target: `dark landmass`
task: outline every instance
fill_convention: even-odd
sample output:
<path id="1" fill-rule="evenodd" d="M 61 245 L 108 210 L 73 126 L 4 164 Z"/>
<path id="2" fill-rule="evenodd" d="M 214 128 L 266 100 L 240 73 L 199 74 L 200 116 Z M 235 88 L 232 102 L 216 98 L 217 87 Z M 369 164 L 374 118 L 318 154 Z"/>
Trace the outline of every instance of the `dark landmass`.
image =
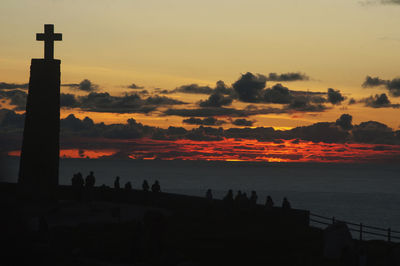
<path id="1" fill-rule="evenodd" d="M 243 205 L 232 202 L 180 195 L 103 187 L 75 189 L 70 186 L 58 186 L 58 202 L 43 202 L 16 199 L 17 185 L 10 183 L 0 183 L 1 225 L 1 235 L 2 265 L 359 265 L 348 262 L 358 260 L 357 250 L 368 250 L 368 265 L 399 265 L 389 263 L 391 258 L 395 264 L 395 256 L 390 254 L 400 247 L 396 244 L 379 241 L 353 241 L 351 255 L 337 259 L 328 259 L 324 257 L 324 230 L 309 226 L 309 211 L 275 207 L 268 209 L 264 206 L 251 204 Z"/>

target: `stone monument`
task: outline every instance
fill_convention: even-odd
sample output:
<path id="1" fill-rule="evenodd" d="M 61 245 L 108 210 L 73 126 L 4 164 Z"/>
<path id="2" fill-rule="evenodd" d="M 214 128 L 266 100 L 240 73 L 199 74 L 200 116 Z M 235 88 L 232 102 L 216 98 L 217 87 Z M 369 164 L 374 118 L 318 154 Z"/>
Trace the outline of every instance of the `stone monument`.
<path id="1" fill-rule="evenodd" d="M 60 120 L 60 60 L 54 59 L 54 41 L 62 41 L 62 34 L 58 33 L 54 33 L 54 25 L 50 24 L 44 26 L 44 33 L 40 33 L 36 35 L 36 40 L 44 41 L 44 59 L 32 59 L 30 70 L 29 90 L 27 100 L 23 140 L 20 161 L 18 184 L 18 191 L 20 197 L 28 199 L 36 199 L 51 200 L 56 198 L 56 193 L 58 184 L 59 164 L 59 142 Z"/>

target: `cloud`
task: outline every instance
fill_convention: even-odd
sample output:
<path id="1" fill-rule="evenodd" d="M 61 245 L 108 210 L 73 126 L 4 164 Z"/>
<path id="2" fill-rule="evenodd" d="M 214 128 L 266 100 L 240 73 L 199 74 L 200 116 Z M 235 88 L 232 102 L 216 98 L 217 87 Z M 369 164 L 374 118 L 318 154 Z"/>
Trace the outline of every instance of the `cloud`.
<path id="1" fill-rule="evenodd" d="M 136 90 L 137 89 L 143 89 L 144 87 L 136 85 L 135 83 L 130 84 L 132 85 L 127 86 L 128 88 Z"/>
<path id="2" fill-rule="evenodd" d="M 9 128 L 9 127 L 18 128 L 22 128 L 24 125 L 25 115 L 23 114 L 18 114 L 11 110 L 7 109 L 0 109 L 0 125 L 2 129 Z"/>
<path id="3" fill-rule="evenodd" d="M 400 97 L 400 78 L 395 78 L 391 80 L 385 80 L 381 79 L 378 77 L 373 77 L 367 76 L 366 79 L 362 85 L 365 88 L 371 87 L 384 86 L 389 92 L 393 97 Z"/>
<path id="4" fill-rule="evenodd" d="M 342 114 L 339 119 L 336 120 L 336 125 L 340 126 L 343 130 L 349 130 L 353 128 L 352 121 L 352 116 L 348 114 Z"/>
<path id="5" fill-rule="evenodd" d="M 392 144 L 397 142 L 395 132 L 390 128 L 384 124 L 374 121 L 370 121 L 366 122 L 363 122 L 353 127 L 352 134 L 355 142 L 366 143 L 388 144 Z"/>
<path id="6" fill-rule="evenodd" d="M 389 4 L 400 5 L 400 0 L 381 0 L 380 2 L 383 4 Z"/>
<path id="7" fill-rule="evenodd" d="M 350 98 L 348 102 L 349 105 L 352 105 L 357 103 L 357 102 L 354 98 Z"/>
<path id="8" fill-rule="evenodd" d="M 260 101 L 262 91 L 266 85 L 267 77 L 263 75 L 259 74 L 255 75 L 249 72 L 245 73 L 247 74 L 242 74 L 240 78 L 234 83 L 231 85 L 237 94 L 240 101 L 246 102 L 250 102 L 254 103 Z"/>
<path id="9" fill-rule="evenodd" d="M 296 81 L 304 81 L 309 80 L 309 77 L 305 74 L 298 72 L 291 72 L 287 73 L 278 74 L 274 73 L 269 73 L 269 75 L 267 77 L 267 81 L 285 82 Z"/>
<path id="10" fill-rule="evenodd" d="M 82 96 L 78 97 L 79 105 L 78 107 L 86 111 L 102 112 L 125 113 L 148 113 L 156 110 L 159 106 L 163 106 L 185 104 L 184 102 L 163 96 L 153 96 L 143 99 L 137 94 L 126 94 L 122 96 L 111 96 L 108 92 L 103 93 L 91 92 L 86 96 Z"/>
<path id="11" fill-rule="evenodd" d="M 77 107 L 79 103 L 78 102 L 74 94 L 67 94 L 61 93 L 60 96 L 60 106 L 63 107 Z"/>
<path id="12" fill-rule="evenodd" d="M 93 84 L 90 80 L 86 79 L 85 79 L 78 84 L 63 84 L 60 86 L 64 86 L 72 88 L 78 90 L 82 91 L 89 92 L 97 91 L 99 86 L 95 84 Z"/>
<path id="13" fill-rule="evenodd" d="M 374 87 L 384 85 L 387 83 L 387 80 L 383 80 L 378 77 L 375 77 L 367 76 L 363 84 L 362 83 L 362 87 L 366 88 L 370 87 Z"/>
<path id="14" fill-rule="evenodd" d="M 249 127 L 253 126 L 254 122 L 254 121 L 249 120 L 245 119 L 237 119 L 235 120 L 231 123 L 237 126 L 244 126 Z"/>
<path id="15" fill-rule="evenodd" d="M 194 125 L 201 125 L 214 126 L 218 126 L 226 123 L 225 121 L 216 119 L 217 118 L 212 117 L 208 117 L 203 119 L 192 117 L 191 118 L 183 120 L 183 123 Z"/>
<path id="16" fill-rule="evenodd" d="M 289 112 L 293 111 L 304 112 L 322 112 L 326 110 L 327 108 L 326 106 L 320 103 L 316 104 L 312 102 L 312 97 L 303 96 L 299 96 L 295 98 L 284 108 Z"/>
<path id="17" fill-rule="evenodd" d="M 211 117 L 209 116 L 218 117 L 226 117 L 224 116 L 233 117 L 246 117 L 254 115 L 265 114 L 274 114 L 287 113 L 288 111 L 283 109 L 270 107 L 264 108 L 259 108 L 255 106 L 250 105 L 243 109 L 239 109 L 220 107 L 209 107 L 193 109 L 168 109 L 164 111 L 164 115 L 170 115 L 186 117 Z"/>
<path id="18" fill-rule="evenodd" d="M 272 142 L 276 144 L 285 146 L 285 140 L 291 140 L 295 144 L 304 141 L 332 143 L 360 143 L 383 144 L 400 144 L 400 131 L 395 131 L 381 123 L 373 121 L 364 122 L 354 126 L 350 130 L 351 122 L 351 116 L 344 114 L 334 122 L 324 122 L 306 126 L 294 128 L 290 130 L 275 130 L 270 127 L 266 128 L 262 127 L 252 128 L 248 127 L 227 129 L 202 126 L 188 130 L 182 127 L 171 127 L 164 129 L 144 125 L 131 118 L 126 123 L 106 125 L 102 123 L 95 123 L 91 118 L 87 117 L 80 119 L 71 114 L 60 122 L 62 148 L 93 149 L 112 149 L 119 150 L 124 149 L 131 143 L 136 147 L 141 146 L 140 142 L 124 141 L 126 140 L 141 139 L 145 138 L 149 140 L 178 140 L 219 141 L 225 138 L 234 139 L 245 139 Z M 23 128 L 23 115 L 16 114 L 13 110 L 0 110 L 0 146 L 3 151 L 15 150 L 20 148 Z M 162 147 L 167 148 L 168 143 L 164 143 Z M 331 146 L 327 145 L 328 151 Z"/>
<path id="19" fill-rule="evenodd" d="M 28 83 L 21 84 L 11 83 L 0 82 L 0 90 L 17 89 L 28 89 L 29 85 Z"/>
<path id="20" fill-rule="evenodd" d="M 219 93 L 227 95 L 232 95 L 234 94 L 234 90 L 226 85 L 223 80 L 220 80 L 216 82 L 216 86 L 214 90 L 214 93 Z"/>
<path id="21" fill-rule="evenodd" d="M 210 95 L 208 99 L 203 101 L 200 101 L 199 105 L 202 107 L 220 107 L 228 105 L 231 105 L 233 100 L 230 96 L 226 97 L 222 94 L 220 93 L 215 93 L 211 95 Z"/>
<path id="22" fill-rule="evenodd" d="M 387 87 L 387 88 L 392 96 L 396 97 L 400 97 L 400 78 L 396 78 L 388 82 Z"/>
<path id="23" fill-rule="evenodd" d="M 192 84 L 188 85 L 184 85 L 173 90 L 173 92 L 187 93 L 192 94 L 209 94 L 213 93 L 213 89 L 207 86 L 200 86 L 197 84 Z"/>
<path id="24" fill-rule="evenodd" d="M 335 105 L 339 104 L 346 99 L 343 97 L 339 90 L 335 90 L 331 88 L 329 88 L 328 91 L 328 102 L 329 102 Z"/>
<path id="25" fill-rule="evenodd" d="M 400 0 L 365 0 L 361 2 L 359 2 L 363 5 L 382 4 L 385 5 L 400 5 Z"/>
<path id="26" fill-rule="evenodd" d="M 365 106 L 375 108 L 400 108 L 400 104 L 391 104 L 391 103 L 389 99 L 385 93 L 378 95 L 377 93 L 375 96 L 371 96 L 367 98 L 360 100 L 360 102 L 364 102 L 365 104 Z"/>
<path id="27" fill-rule="evenodd" d="M 267 103 L 286 104 L 290 103 L 292 99 L 292 96 L 289 90 L 289 89 L 278 83 L 271 88 L 265 90 L 264 94 L 263 101 Z"/>
<path id="28" fill-rule="evenodd" d="M 7 90 L 1 91 L 0 89 L 0 99 L 9 99 L 11 105 L 16 105 L 15 110 L 24 110 L 26 109 L 27 93 L 23 91 L 19 90 Z"/>

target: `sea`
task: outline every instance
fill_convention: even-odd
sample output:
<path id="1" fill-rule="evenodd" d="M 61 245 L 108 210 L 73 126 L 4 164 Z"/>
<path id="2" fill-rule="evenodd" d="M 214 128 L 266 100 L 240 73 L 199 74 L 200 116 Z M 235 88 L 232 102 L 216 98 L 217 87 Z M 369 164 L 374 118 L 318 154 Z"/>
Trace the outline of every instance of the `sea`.
<path id="1" fill-rule="evenodd" d="M 70 184 L 74 173 L 81 172 L 85 177 L 92 170 L 96 178 L 96 185 L 104 184 L 112 187 L 115 177 L 120 175 L 120 182 L 122 186 L 129 180 L 134 188 L 140 189 L 143 180 L 147 179 L 150 185 L 156 180 L 160 181 L 162 191 L 166 192 L 204 197 L 207 190 L 211 188 L 214 198 L 223 198 L 229 189 L 233 189 L 235 194 L 239 190 L 250 195 L 253 190 L 258 194 L 258 204 L 264 204 L 267 194 L 272 197 L 276 205 L 281 205 L 283 197 L 287 197 L 293 208 L 308 210 L 314 214 L 371 226 L 391 229 L 400 232 L 400 164 L 377 164 L 295 163 L 229 162 L 171 160 L 173 161 L 151 160 L 113 160 L 91 159 L 60 159 L 60 171 L 59 180 L 60 184 Z M 2 159 L 2 170 L 0 174 L 0 181 L 13 182 L 17 181 L 19 157 L 8 157 Z M 315 226 L 325 226 L 316 223 Z"/>

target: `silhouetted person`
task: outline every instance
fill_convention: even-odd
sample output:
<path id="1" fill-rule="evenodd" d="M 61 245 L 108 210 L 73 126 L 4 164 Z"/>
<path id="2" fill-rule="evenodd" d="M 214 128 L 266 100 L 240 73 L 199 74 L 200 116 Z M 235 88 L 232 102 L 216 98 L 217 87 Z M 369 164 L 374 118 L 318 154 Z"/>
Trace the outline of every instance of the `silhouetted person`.
<path id="1" fill-rule="evenodd" d="M 291 205 L 289 201 L 288 201 L 286 197 L 284 197 L 282 205 L 283 210 L 284 209 L 291 209 Z"/>
<path id="2" fill-rule="evenodd" d="M 93 171 L 91 171 L 89 175 L 86 178 L 85 183 L 86 187 L 90 188 L 94 187 L 95 183 L 95 179 Z"/>
<path id="3" fill-rule="evenodd" d="M 152 190 L 152 192 L 161 192 L 161 190 L 160 185 L 158 180 L 156 180 L 154 184 L 153 184 L 151 188 Z"/>
<path id="4" fill-rule="evenodd" d="M 211 189 L 208 189 L 206 193 L 206 197 L 208 200 L 212 200 L 213 198 L 212 192 Z"/>
<path id="5" fill-rule="evenodd" d="M 127 182 L 125 185 L 125 189 L 128 190 L 132 190 L 132 187 L 131 182 Z"/>
<path id="6" fill-rule="evenodd" d="M 271 197 L 271 196 L 268 195 L 266 199 L 266 203 L 265 205 L 267 209 L 272 209 L 274 205 L 274 203 Z"/>
<path id="7" fill-rule="evenodd" d="M 71 180 L 72 186 L 76 188 L 77 187 L 83 187 L 84 183 L 83 177 L 82 177 L 81 173 L 76 173 L 78 174 L 74 174 Z"/>
<path id="8" fill-rule="evenodd" d="M 84 179 L 81 173 L 82 172 L 79 172 L 75 175 L 77 175 L 77 186 L 82 187 L 83 187 L 85 182 L 84 183 Z"/>
<path id="9" fill-rule="evenodd" d="M 258 197 L 256 191 L 253 191 L 251 192 L 250 203 L 253 207 L 254 206 L 258 203 L 257 202 Z"/>
<path id="10" fill-rule="evenodd" d="M 84 186 L 84 181 L 81 173 L 76 173 L 78 174 L 74 174 L 72 180 L 72 187 L 76 198 L 79 202 L 82 198 L 82 190 Z"/>
<path id="11" fill-rule="evenodd" d="M 240 206 L 245 208 L 249 207 L 250 203 L 250 202 L 249 198 L 248 198 L 246 193 L 244 192 L 241 197 L 240 200 Z"/>
<path id="12" fill-rule="evenodd" d="M 227 201 L 232 202 L 233 200 L 233 191 L 230 189 L 227 194 L 223 199 L 225 201 Z"/>
<path id="13" fill-rule="evenodd" d="M 240 190 L 236 193 L 238 194 L 236 195 L 234 200 L 236 201 L 234 202 L 239 202 L 242 197 L 242 192 Z"/>
<path id="14" fill-rule="evenodd" d="M 120 189 L 120 181 L 119 183 L 120 177 L 118 176 L 116 176 L 114 183 L 114 188 L 116 189 Z"/>
<path id="15" fill-rule="evenodd" d="M 223 201 L 226 206 L 226 207 L 231 208 L 233 205 L 234 200 L 233 197 L 233 191 L 230 189 L 227 194 L 223 199 Z"/>
<path id="16" fill-rule="evenodd" d="M 147 191 L 145 192 L 149 191 L 149 187 L 150 188 L 148 183 L 147 180 L 144 180 L 142 184 L 142 187 L 143 191 Z"/>
<path id="17" fill-rule="evenodd" d="M 77 174 L 74 174 L 71 180 L 71 183 L 73 187 L 77 187 Z"/>

